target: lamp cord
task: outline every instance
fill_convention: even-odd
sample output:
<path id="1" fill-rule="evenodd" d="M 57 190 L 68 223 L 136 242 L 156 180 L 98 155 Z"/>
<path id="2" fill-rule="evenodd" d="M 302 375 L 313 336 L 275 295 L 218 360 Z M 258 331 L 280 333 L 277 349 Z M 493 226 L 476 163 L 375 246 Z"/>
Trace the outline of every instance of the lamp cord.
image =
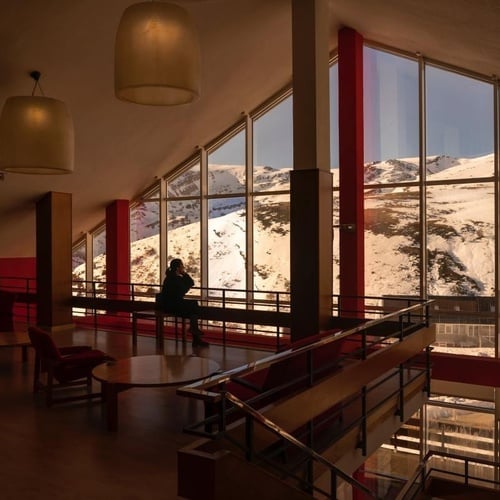
<path id="1" fill-rule="evenodd" d="M 38 87 L 40 92 L 43 97 L 45 97 L 45 95 L 39 81 L 41 74 L 39 71 L 33 71 L 29 73 L 32 78 L 33 78 L 35 82 L 32 90 L 32 94 L 30 95 L 34 96 L 35 94 L 36 88 Z"/>

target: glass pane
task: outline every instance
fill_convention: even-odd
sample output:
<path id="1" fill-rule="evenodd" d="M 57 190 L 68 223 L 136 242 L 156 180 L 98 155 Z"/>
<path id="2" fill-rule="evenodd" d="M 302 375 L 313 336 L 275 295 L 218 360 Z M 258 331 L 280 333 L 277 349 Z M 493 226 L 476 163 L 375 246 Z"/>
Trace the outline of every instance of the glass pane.
<path id="1" fill-rule="evenodd" d="M 241 197 L 234 198 L 224 198 L 209 200 L 208 215 L 208 259 L 209 263 L 208 278 L 210 288 L 246 289 L 246 219 L 245 198 Z"/>
<path id="2" fill-rule="evenodd" d="M 339 164 L 339 142 L 338 119 L 338 64 L 333 64 L 330 68 L 330 80 L 329 78 L 330 86 L 330 168 L 333 169 L 338 170 Z"/>
<path id="3" fill-rule="evenodd" d="M 494 415 L 473 410 L 427 405 L 427 437 L 428 449 L 461 455 L 473 458 L 479 458 L 493 461 L 494 455 Z"/>
<path id="4" fill-rule="evenodd" d="M 102 229 L 94 234 L 92 238 L 92 254 L 93 262 L 92 279 L 95 281 L 100 281 L 104 282 L 106 279 L 106 230 Z"/>
<path id="5" fill-rule="evenodd" d="M 364 137 L 365 161 L 377 169 L 389 169 L 394 179 L 386 179 L 384 175 L 379 175 L 379 180 L 393 182 L 414 180 L 418 179 L 418 169 L 413 168 L 414 163 L 418 165 L 417 160 L 410 161 L 408 166 L 403 159 L 419 157 L 419 84 L 417 62 L 376 49 L 364 47 Z M 399 165 L 394 160 L 400 161 Z"/>
<path id="6" fill-rule="evenodd" d="M 159 283 L 160 279 L 159 272 L 159 227 L 160 219 L 159 215 L 160 201 L 143 201 L 130 208 L 130 215 L 131 265 L 130 267 L 131 282 L 138 284 L 154 284 Z M 147 292 L 147 288 L 137 288 L 136 286 L 135 291 Z"/>
<path id="7" fill-rule="evenodd" d="M 245 145 L 245 131 L 243 130 L 231 138 L 217 149 L 208 155 L 208 192 L 210 195 L 217 194 L 222 194 L 241 193 L 245 192 L 245 186 L 246 182 L 245 177 L 246 166 Z"/>
<path id="8" fill-rule="evenodd" d="M 86 280 L 86 242 L 84 241 L 72 248 L 72 270 L 73 290 L 73 294 L 83 292 L 86 287 L 85 283 L 81 283 Z"/>
<path id="9" fill-rule="evenodd" d="M 132 243 L 159 234 L 159 211 L 160 205 L 159 201 L 143 201 L 131 207 L 130 212 L 130 238 Z"/>
<path id="10" fill-rule="evenodd" d="M 72 263 L 73 279 L 85 280 L 86 251 L 85 241 L 72 248 Z"/>
<path id="11" fill-rule="evenodd" d="M 340 240 L 339 225 L 339 191 L 334 189 L 333 194 L 333 240 L 332 244 L 333 258 L 333 289 L 332 293 L 336 295 L 340 294 L 340 251 L 339 244 Z"/>
<path id="12" fill-rule="evenodd" d="M 289 189 L 289 171 L 293 166 L 293 136 L 292 97 L 289 97 L 254 121 L 253 129 L 254 145 L 254 191 L 263 191 Z"/>
<path id="13" fill-rule="evenodd" d="M 275 196 L 260 196 L 255 198 L 254 205 L 254 290 L 279 291 L 290 291 L 290 243 L 289 239 L 290 219 L 290 195 L 277 195 Z"/>
<path id="14" fill-rule="evenodd" d="M 494 356 L 495 334 L 494 330 L 495 316 L 494 292 L 495 274 L 494 208 L 494 183 L 469 184 L 434 186 L 429 187 L 427 196 L 428 244 L 428 279 L 429 295 L 436 300 L 432 307 L 432 320 L 436 325 L 436 350 L 473 355 Z"/>
<path id="15" fill-rule="evenodd" d="M 181 258 L 188 272 L 195 282 L 195 287 L 199 287 L 201 278 L 200 262 L 201 260 L 201 236 L 200 213 L 200 200 L 184 200 L 182 201 L 171 201 L 167 202 L 167 244 L 168 250 L 167 263 L 174 258 Z"/>
<path id="16" fill-rule="evenodd" d="M 168 180 L 167 185 L 167 196 L 172 197 L 199 196 L 200 194 L 200 163 L 198 162 L 174 178 Z"/>
<path id="17" fill-rule="evenodd" d="M 436 325 L 436 340 L 433 346 L 435 351 L 466 355 L 476 355 L 486 357 L 495 357 L 495 297 L 477 297 L 433 297 L 434 302 L 431 306 L 431 322 Z"/>
<path id="18" fill-rule="evenodd" d="M 440 296 L 494 296 L 495 263 L 494 222 L 494 183 L 475 183 L 473 184 L 451 184 L 427 187 L 428 260 L 428 268 L 429 294 Z"/>
<path id="19" fill-rule="evenodd" d="M 493 176 L 494 121 L 493 85 L 431 66 L 426 66 L 426 118 L 427 166 L 429 173 L 435 178 L 445 179 Z"/>
<path id="20" fill-rule="evenodd" d="M 419 220 L 419 193 L 418 188 L 392 188 L 390 189 L 374 189 L 365 191 L 365 286 L 366 294 L 371 296 L 392 295 L 419 296 L 420 259 L 419 255 L 420 243 Z"/>

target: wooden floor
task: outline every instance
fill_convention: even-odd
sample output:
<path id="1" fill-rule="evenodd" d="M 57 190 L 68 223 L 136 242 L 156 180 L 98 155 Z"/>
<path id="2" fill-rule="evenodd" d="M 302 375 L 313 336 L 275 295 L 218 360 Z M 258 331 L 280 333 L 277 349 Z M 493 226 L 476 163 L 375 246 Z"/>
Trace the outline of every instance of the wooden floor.
<path id="1" fill-rule="evenodd" d="M 195 438 L 182 432 L 183 425 L 197 420 L 203 414 L 200 403 L 176 396 L 174 388 L 135 388 L 119 394 L 119 428 L 117 433 L 108 433 L 103 423 L 100 403 L 74 403 L 46 408 L 42 396 L 32 394 L 33 353 L 30 347 L 27 364 L 22 363 L 20 347 L 0 350 L 0 499 L 5 500 L 102 500 L 148 500 L 177 498 L 177 449 L 192 442 Z M 128 334 L 79 330 L 72 333 L 54 334 L 58 345 L 91 344 L 117 358 L 132 356 L 131 338 Z M 267 356 L 269 352 L 211 345 L 207 348 L 197 349 L 194 354 L 217 361 L 223 369 L 230 369 Z M 165 341 L 165 354 L 193 354 L 192 345 Z M 154 339 L 139 336 L 138 355 L 155 354 Z M 95 391 L 100 389 L 95 381 Z M 196 482 L 196 470 L 192 479 Z"/>

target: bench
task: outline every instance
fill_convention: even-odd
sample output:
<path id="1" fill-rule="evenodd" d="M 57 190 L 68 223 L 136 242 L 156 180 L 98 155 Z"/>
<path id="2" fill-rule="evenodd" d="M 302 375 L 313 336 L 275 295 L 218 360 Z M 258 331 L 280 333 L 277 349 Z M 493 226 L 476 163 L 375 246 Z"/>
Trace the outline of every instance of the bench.
<path id="1" fill-rule="evenodd" d="M 156 310 L 138 310 L 132 312 L 132 342 L 134 349 L 137 345 L 138 326 L 137 319 L 151 320 L 155 322 L 155 328 L 156 346 L 159 350 L 163 348 L 164 338 L 164 324 L 166 319 L 172 318 L 175 326 L 175 339 L 178 340 L 179 326 L 179 321 L 181 324 L 181 330 L 183 343 L 186 341 L 186 318 L 176 315 L 173 313 L 155 309 Z"/>
<path id="2" fill-rule="evenodd" d="M 97 311 L 104 311 L 112 313 L 128 312 L 132 315 L 133 342 L 137 342 L 137 320 L 142 319 L 155 321 L 155 332 L 158 343 L 162 342 L 163 321 L 170 317 L 176 320 L 174 315 L 157 311 L 155 302 L 133 299 L 110 299 L 102 297 L 75 296 L 71 300 L 72 307 L 94 310 L 95 328 L 97 328 Z M 291 323 L 291 316 L 289 312 L 280 311 L 217 306 L 210 306 L 200 305 L 198 317 L 202 320 L 218 321 L 223 323 L 222 332 L 222 342 L 226 343 L 226 323 L 272 326 L 278 328 L 289 328 Z M 176 337 L 178 337 L 179 320 L 181 316 L 177 320 Z M 277 338 L 278 348 L 283 347 L 279 345 L 281 339 Z M 183 340 L 185 340 L 184 327 L 183 328 Z"/>

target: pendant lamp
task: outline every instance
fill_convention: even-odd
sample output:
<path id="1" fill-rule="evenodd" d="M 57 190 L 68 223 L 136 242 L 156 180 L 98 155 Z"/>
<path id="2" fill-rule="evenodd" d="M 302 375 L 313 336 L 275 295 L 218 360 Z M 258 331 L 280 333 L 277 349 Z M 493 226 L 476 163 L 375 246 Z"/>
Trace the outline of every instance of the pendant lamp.
<path id="1" fill-rule="evenodd" d="M 115 94 L 118 99 L 141 104 L 156 105 L 175 105 L 191 102 L 200 95 L 200 49 L 194 24 L 188 12 L 183 8 L 175 4 L 157 1 L 133 4 L 125 10 L 120 21 L 115 42 Z"/>
<path id="2" fill-rule="evenodd" d="M 74 132 L 72 118 L 64 102 L 48 97 L 34 95 L 37 85 L 43 95 L 39 82 L 40 74 L 37 70 L 30 73 L 35 82 L 31 96 L 17 96 L 9 97 L 5 102 L 0 118 L 0 170 L 13 173 L 34 174 L 63 174 L 73 172 L 74 156 Z"/>

